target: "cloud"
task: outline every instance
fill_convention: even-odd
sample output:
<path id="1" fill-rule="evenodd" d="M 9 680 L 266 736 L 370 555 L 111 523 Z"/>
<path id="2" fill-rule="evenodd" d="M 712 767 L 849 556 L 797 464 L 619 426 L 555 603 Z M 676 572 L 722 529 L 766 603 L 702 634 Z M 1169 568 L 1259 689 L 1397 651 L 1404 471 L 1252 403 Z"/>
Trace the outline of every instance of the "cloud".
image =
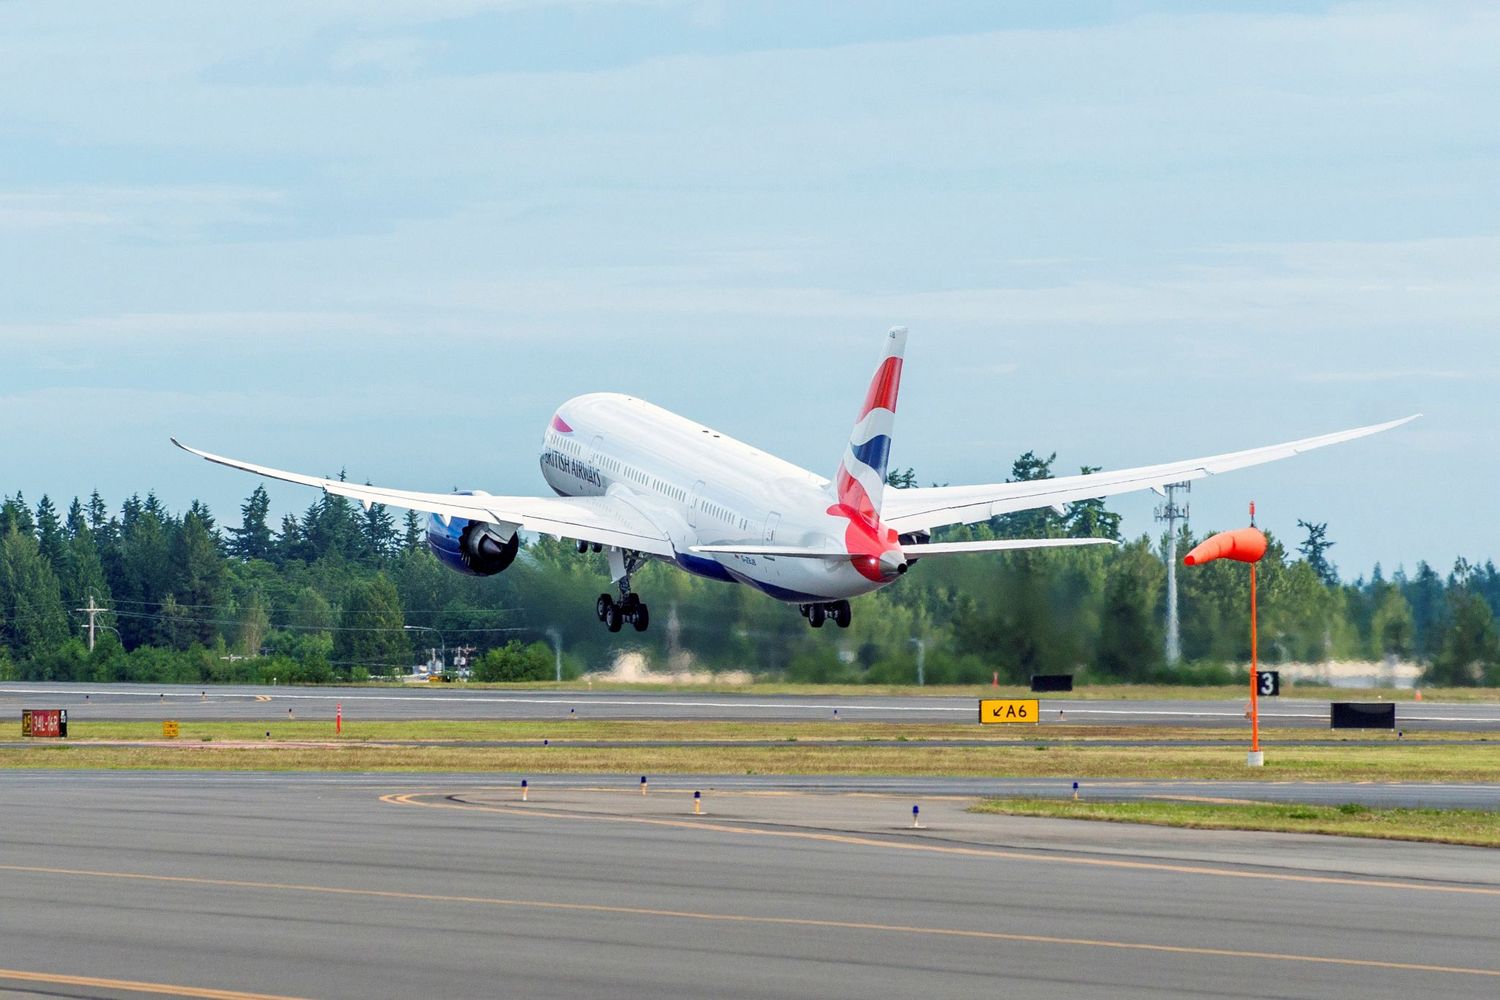
<path id="1" fill-rule="evenodd" d="M 167 240 L 197 239 L 208 227 L 228 225 L 254 225 L 272 222 L 285 208 L 285 197 L 279 190 L 223 185 L 160 185 L 125 187 L 121 186 L 79 185 L 0 191 L 0 232 L 83 227 L 115 229 L 134 237 Z"/>
<path id="2" fill-rule="evenodd" d="M 1414 367 L 1405 369 L 1359 370 L 1300 373 L 1293 376 L 1296 381 L 1318 384 L 1438 381 L 1483 382 L 1500 380 L 1500 368 L 1450 369 L 1435 369 Z"/>

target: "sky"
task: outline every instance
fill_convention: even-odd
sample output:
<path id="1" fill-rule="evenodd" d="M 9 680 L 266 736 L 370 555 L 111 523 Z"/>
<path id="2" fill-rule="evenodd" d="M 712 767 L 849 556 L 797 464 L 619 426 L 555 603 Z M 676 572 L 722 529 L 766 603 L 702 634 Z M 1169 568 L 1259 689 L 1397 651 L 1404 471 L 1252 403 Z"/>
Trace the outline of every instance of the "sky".
<path id="1" fill-rule="evenodd" d="M 629 391 L 827 475 L 835 467 L 889 325 L 912 329 L 892 461 L 931 483 L 1001 482 L 1021 451 L 1057 452 L 1056 471 L 1148 464 L 1277 442 L 1422 412 L 1424 419 L 1385 435 L 1194 484 L 1194 530 L 1239 526 L 1253 498 L 1266 528 L 1296 541 L 1298 519 L 1328 523 L 1332 559 L 1349 578 L 1383 568 L 1500 557 L 1494 460 L 1500 376 L 1500 9 L 1492 4 L 587 2 L 583 0 L 269 0 L 241 6 L 158 0 L 119 5 L 0 0 L 0 493 L 65 500 L 97 488 L 110 504 L 151 489 L 176 511 L 201 498 L 229 525 L 256 481 L 173 450 L 168 437 L 264 464 L 406 488 L 545 494 L 536 459 L 543 430 L 559 402 L 590 390 Z M 1153 531 L 1151 494 L 1112 500 L 1130 535 Z M 275 514 L 304 509 L 316 496 L 286 485 L 271 488 Z"/>

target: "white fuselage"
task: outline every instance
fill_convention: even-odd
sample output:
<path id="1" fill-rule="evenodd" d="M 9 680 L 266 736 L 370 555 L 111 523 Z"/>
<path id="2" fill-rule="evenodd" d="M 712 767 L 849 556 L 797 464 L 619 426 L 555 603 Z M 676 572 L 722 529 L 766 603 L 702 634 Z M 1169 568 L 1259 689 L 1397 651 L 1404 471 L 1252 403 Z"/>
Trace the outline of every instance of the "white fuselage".
<path id="1" fill-rule="evenodd" d="M 691 547 L 707 545 L 794 545 L 825 548 L 843 546 L 850 521 L 829 510 L 835 503 L 827 479 L 657 406 L 624 394 L 600 393 L 576 397 L 563 404 L 545 435 L 540 468 L 550 487 L 561 496 L 613 496 L 636 508 L 669 533 L 679 568 L 703 577 L 747 584 L 787 603 L 823 602 L 849 598 L 877 590 L 895 579 L 871 579 L 850 561 L 751 555 L 694 554 Z"/>

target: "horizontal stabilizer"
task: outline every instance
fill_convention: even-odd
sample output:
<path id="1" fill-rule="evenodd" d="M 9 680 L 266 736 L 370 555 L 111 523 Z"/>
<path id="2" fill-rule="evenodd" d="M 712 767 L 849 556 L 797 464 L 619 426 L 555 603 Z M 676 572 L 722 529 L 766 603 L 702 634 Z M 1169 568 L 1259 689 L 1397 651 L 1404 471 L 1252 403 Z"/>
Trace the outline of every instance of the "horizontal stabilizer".
<path id="1" fill-rule="evenodd" d="M 729 555 L 821 559 L 850 559 L 850 553 L 845 548 L 819 548 L 800 546 L 754 545 L 709 545 L 690 547 L 691 553 L 701 555 Z"/>
<path id="2" fill-rule="evenodd" d="M 974 553 L 1100 545 L 1114 545 L 1119 543 L 1107 538 L 1047 538 L 1043 539 L 1007 539 L 946 543 L 908 544 L 901 547 L 903 554 L 909 558 L 913 558 Z"/>
<path id="3" fill-rule="evenodd" d="M 1044 539 L 1010 539 L 944 543 L 910 544 L 901 546 L 901 553 L 908 558 L 987 552 L 1118 544 L 1108 538 L 1048 538 Z M 729 555 L 816 559 L 847 560 L 852 554 L 843 548 L 765 545 L 709 545 L 691 547 L 690 552 L 700 555 Z"/>

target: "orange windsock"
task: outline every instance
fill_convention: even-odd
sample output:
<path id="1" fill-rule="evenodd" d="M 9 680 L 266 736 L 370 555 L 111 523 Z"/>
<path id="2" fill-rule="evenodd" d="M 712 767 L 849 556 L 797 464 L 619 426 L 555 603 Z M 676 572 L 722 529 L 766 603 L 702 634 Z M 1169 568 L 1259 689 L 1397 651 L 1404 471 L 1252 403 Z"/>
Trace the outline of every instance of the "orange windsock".
<path id="1" fill-rule="evenodd" d="M 1265 535 L 1256 528 L 1251 527 L 1217 534 L 1205 540 L 1190 551 L 1183 560 L 1187 566 L 1198 565 L 1224 558 L 1250 563 L 1258 562 L 1265 554 L 1268 544 Z"/>

